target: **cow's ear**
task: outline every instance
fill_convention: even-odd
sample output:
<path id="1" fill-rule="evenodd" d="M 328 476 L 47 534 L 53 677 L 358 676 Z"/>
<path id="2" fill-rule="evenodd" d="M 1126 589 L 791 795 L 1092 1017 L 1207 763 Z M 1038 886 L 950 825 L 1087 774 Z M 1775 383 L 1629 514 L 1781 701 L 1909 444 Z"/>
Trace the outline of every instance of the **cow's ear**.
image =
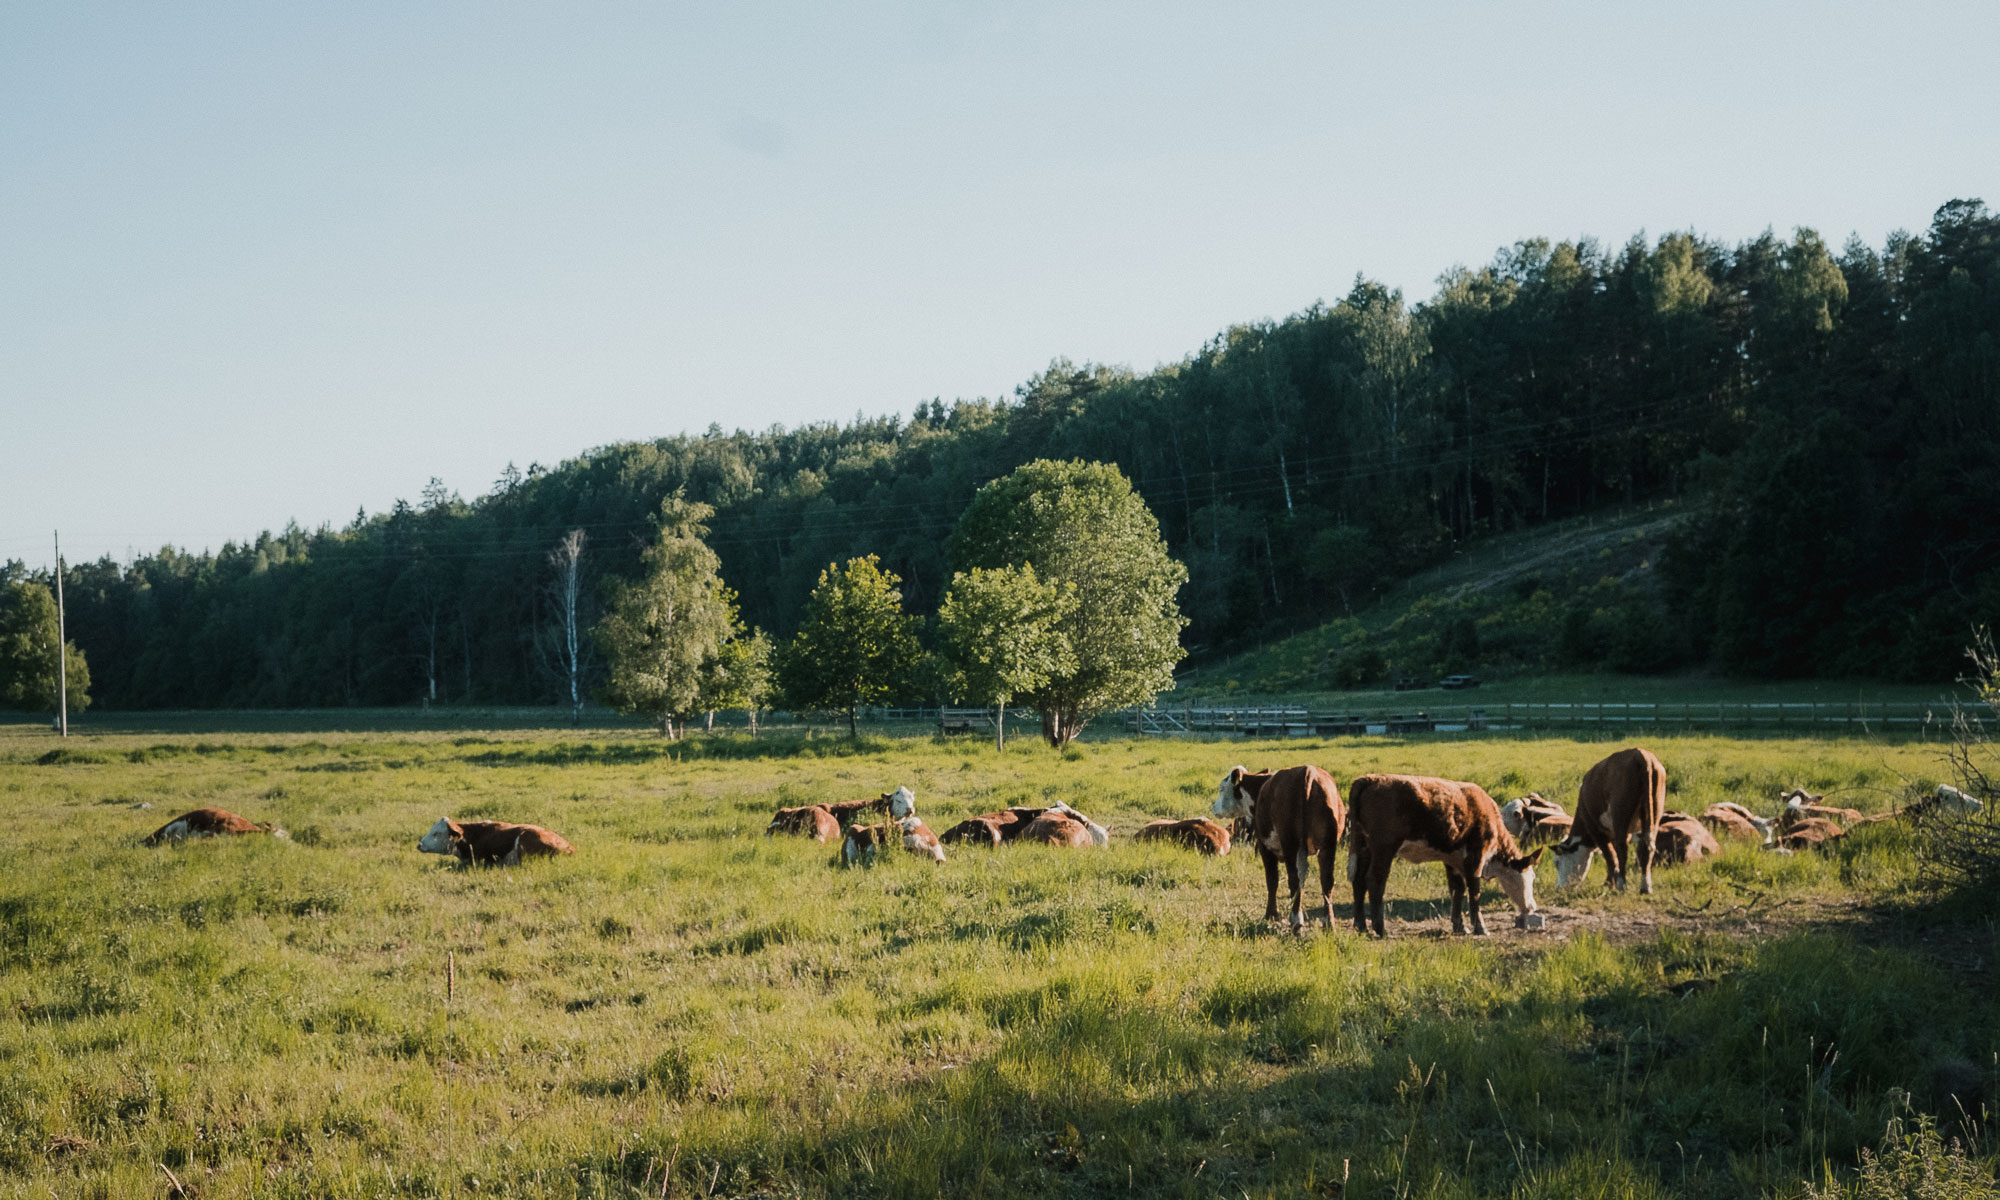
<path id="1" fill-rule="evenodd" d="M 1534 868 L 1544 854 L 1546 847 L 1540 847 L 1516 862 L 1516 867 L 1519 870 L 1525 871 Z"/>
<path id="2" fill-rule="evenodd" d="M 1240 766 L 1232 768 L 1229 777 L 1229 781 L 1232 786 L 1236 785 L 1240 783 L 1245 774 L 1245 768 Z"/>

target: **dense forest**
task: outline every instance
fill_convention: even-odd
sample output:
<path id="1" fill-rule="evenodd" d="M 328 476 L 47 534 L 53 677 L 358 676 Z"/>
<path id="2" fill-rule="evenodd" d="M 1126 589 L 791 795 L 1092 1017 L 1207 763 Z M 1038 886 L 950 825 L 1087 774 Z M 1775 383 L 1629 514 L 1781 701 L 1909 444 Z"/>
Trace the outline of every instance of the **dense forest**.
<path id="1" fill-rule="evenodd" d="M 470 503 L 434 480 L 418 500 L 337 528 L 287 529 L 197 556 L 170 547 L 134 560 L 70 564 L 65 577 L 71 636 L 86 652 L 102 708 L 551 701 L 552 549 L 582 528 L 592 595 L 635 570 L 665 496 L 714 506 L 711 540 L 746 621 L 785 637 L 825 564 L 871 551 L 900 576 L 912 611 L 932 613 L 950 576 L 945 543 L 978 486 L 1038 457 L 1115 462 L 1148 501 L 1191 580 L 1182 594 L 1190 642 L 1216 651 L 1361 611 L 1387 587 L 1473 539 L 1616 506 L 1654 502 L 1685 513 L 1652 587 L 1607 596 L 1588 587 L 1542 599 L 1638 633 L 1569 647 L 1575 665 L 1659 670 L 1699 664 L 1735 674 L 1950 679 L 1973 624 L 2000 618 L 2000 529 L 1993 492 L 2000 455 L 2000 221 L 1978 201 L 1950 202 L 1924 233 L 1832 250 L 1810 230 L 1728 246 L 1687 232 L 1624 243 L 1522 241 L 1479 269 L 1453 269 L 1421 305 L 1368 281 L 1282 321 L 1233 327 L 1179 362 L 1147 373 L 1058 361 L 1006 398 L 924 402 L 911 415 L 603 446 L 552 468 L 510 469 Z M 1474 638 L 1451 653 L 1468 667 L 1488 660 Z"/>

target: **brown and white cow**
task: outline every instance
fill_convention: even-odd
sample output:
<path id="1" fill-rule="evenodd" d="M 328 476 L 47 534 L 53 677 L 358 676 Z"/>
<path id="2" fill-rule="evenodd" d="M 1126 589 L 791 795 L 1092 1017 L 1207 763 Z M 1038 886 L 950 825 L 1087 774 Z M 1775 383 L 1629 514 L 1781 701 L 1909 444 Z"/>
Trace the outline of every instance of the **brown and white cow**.
<path id="1" fill-rule="evenodd" d="M 1821 804 L 1823 796 L 1809 793 L 1800 788 L 1795 788 L 1781 795 L 1782 806 L 1778 818 L 1779 828 L 1786 830 L 1805 820 L 1815 818 L 1827 820 L 1843 825 L 1851 825 L 1865 820 L 1864 814 L 1855 809 Z"/>
<path id="2" fill-rule="evenodd" d="M 841 826 L 837 819 L 825 805 L 810 805 L 793 808 L 780 809 L 766 829 L 766 836 L 773 836 L 781 833 L 806 836 L 818 842 L 828 842 L 841 837 Z"/>
<path id="3" fill-rule="evenodd" d="M 1845 831 L 1834 821 L 1818 817 L 1804 817 L 1785 827 L 1765 849 L 1787 853 L 1805 849 L 1825 849 L 1845 835 Z"/>
<path id="4" fill-rule="evenodd" d="M 290 837 L 285 831 L 270 824 L 253 822 L 225 809 L 206 807 L 188 812 L 167 823 L 144 840 L 145 845 L 176 844 L 184 840 L 264 832 L 281 839 Z"/>
<path id="5" fill-rule="evenodd" d="M 1386 883 L 1396 858 L 1413 863 L 1442 862 L 1452 895 L 1453 933 L 1467 932 L 1462 909 L 1469 906 L 1473 935 L 1486 935 L 1480 904 L 1482 879 L 1495 879 L 1517 911 L 1516 927 L 1524 927 L 1537 909 L 1534 893 L 1534 868 L 1545 848 L 1523 855 L 1502 821 L 1497 803 L 1476 784 L 1430 777 L 1370 773 L 1351 782 L 1349 796 L 1349 877 L 1353 887 L 1355 930 L 1366 934 L 1371 923 L 1376 936 L 1385 937 L 1384 902 Z"/>
<path id="6" fill-rule="evenodd" d="M 1605 853 L 1609 885 L 1622 892 L 1626 885 L 1628 840 L 1636 854 L 1641 878 L 1640 894 L 1651 894 L 1655 832 L 1664 809 L 1666 773 L 1658 758 L 1644 748 L 1634 747 L 1613 753 L 1590 768 L 1581 781 L 1578 804 L 1570 836 L 1555 847 L 1559 887 L 1567 887 L 1584 879 L 1597 852 Z"/>
<path id="7" fill-rule="evenodd" d="M 453 856 L 463 865 L 515 865 L 527 858 L 575 854 L 574 847 L 559 835 L 538 825 L 488 821 L 455 822 L 449 818 L 441 818 L 416 844 L 420 852 Z"/>
<path id="8" fill-rule="evenodd" d="M 1320 894 L 1324 900 L 1327 927 L 1333 925 L 1332 893 L 1336 847 L 1349 817 L 1336 783 L 1327 772 L 1311 764 L 1252 773 L 1239 764 L 1222 779 L 1212 813 L 1219 818 L 1248 818 L 1253 841 L 1263 863 L 1267 886 L 1267 920 L 1277 920 L 1277 876 L 1280 860 L 1285 864 L 1292 902 L 1291 927 L 1303 929 L 1303 880 L 1310 856 L 1319 856 Z"/>
<path id="9" fill-rule="evenodd" d="M 1501 807 L 1502 822 L 1521 847 L 1560 842 L 1572 831 L 1572 818 L 1560 806 L 1535 792 L 1511 801 Z"/>
<path id="10" fill-rule="evenodd" d="M 903 847 L 912 854 L 940 863 L 945 861 L 945 854 L 938 838 L 914 814 L 877 824 L 855 824 L 848 827 L 842 846 L 842 866 L 872 868 L 881 848 L 900 838 Z"/>
<path id="11" fill-rule="evenodd" d="M 1664 813 L 1655 834 L 1655 859 L 1661 866 L 1684 865 L 1720 854 L 1721 848 L 1708 828 L 1699 820 L 1685 813 L 1669 810 Z"/>
<path id="12" fill-rule="evenodd" d="M 1017 839 L 1023 842 L 1077 848 L 1092 848 L 1102 844 L 1096 841 L 1091 825 L 1066 812 L 1051 808 L 1030 822 Z"/>
<path id="13" fill-rule="evenodd" d="M 1713 832 L 1722 836 L 1746 838 L 1763 842 L 1768 841 L 1775 822 L 1767 818 L 1758 817 L 1744 806 L 1735 802 L 1724 801 L 1711 803 L 1698 819 Z"/>
<path id="14" fill-rule="evenodd" d="M 865 814 L 873 812 L 882 812 L 894 821 L 910 816 L 914 813 L 914 793 L 906 786 L 900 786 L 893 791 L 872 799 L 831 803 L 824 805 L 843 827 L 855 823 Z"/>
<path id="15" fill-rule="evenodd" d="M 961 841 L 984 845 L 995 845 L 1018 839 L 1031 822 L 1047 811 L 1042 807 L 1015 806 L 1010 808 L 968 818 L 947 830 L 942 836 L 943 841 L 949 843 Z"/>
<path id="16" fill-rule="evenodd" d="M 1135 840 L 1149 841 L 1153 840 L 1168 841 L 1209 856 L 1220 856 L 1229 854 L 1232 836 L 1229 830 L 1205 816 L 1179 820 L 1164 818 L 1149 822 L 1133 834 Z"/>

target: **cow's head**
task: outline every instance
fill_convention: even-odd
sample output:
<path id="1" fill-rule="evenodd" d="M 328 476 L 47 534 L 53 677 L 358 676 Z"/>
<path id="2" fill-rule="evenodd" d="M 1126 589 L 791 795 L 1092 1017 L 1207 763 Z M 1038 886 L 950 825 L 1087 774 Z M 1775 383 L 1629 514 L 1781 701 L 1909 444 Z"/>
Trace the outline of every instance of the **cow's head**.
<path id="1" fill-rule="evenodd" d="M 1496 880 L 1509 900 L 1517 910 L 1516 926 L 1525 925 L 1525 917 L 1538 911 L 1534 895 L 1534 869 L 1546 848 L 1539 848 L 1530 854 L 1517 856 L 1496 854 L 1488 860 L 1482 873 L 1483 877 Z"/>
<path id="2" fill-rule="evenodd" d="M 1566 888 L 1582 881 L 1587 875 L 1597 850 L 1584 842 L 1582 838 L 1572 835 L 1554 846 L 1558 875 L 1558 886 Z"/>
<path id="3" fill-rule="evenodd" d="M 895 791 L 883 797 L 888 803 L 888 811 L 892 818 L 900 819 L 911 816 L 914 812 L 914 792 L 906 786 L 899 786 Z"/>
<path id="4" fill-rule="evenodd" d="M 426 834 L 417 841 L 417 849 L 421 852 L 446 855 L 455 854 L 455 844 L 463 840 L 463 832 L 460 826 L 448 818 L 440 818 Z"/>
<path id="5" fill-rule="evenodd" d="M 1249 774 L 1244 766 L 1237 765 L 1221 780 L 1217 799 L 1212 808 L 1212 815 L 1222 818 L 1236 817 L 1248 820 L 1253 818 L 1256 792 L 1244 787 L 1243 782 Z"/>
<path id="6" fill-rule="evenodd" d="M 1962 815 L 1976 814 L 1984 808 L 1983 801 L 1957 788 L 1947 784 L 1940 784 L 1936 789 L 1934 794 L 1936 802 L 1945 812 Z"/>

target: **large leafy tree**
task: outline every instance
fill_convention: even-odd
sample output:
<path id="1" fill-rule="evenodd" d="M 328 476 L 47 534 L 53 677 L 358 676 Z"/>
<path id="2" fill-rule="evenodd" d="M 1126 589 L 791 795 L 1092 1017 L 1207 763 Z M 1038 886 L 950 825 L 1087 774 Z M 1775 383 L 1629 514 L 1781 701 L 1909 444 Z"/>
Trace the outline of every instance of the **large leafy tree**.
<path id="1" fill-rule="evenodd" d="M 716 710 L 741 708 L 748 714 L 751 731 L 755 733 L 757 712 L 765 703 L 773 688 L 771 641 L 761 630 L 743 628 L 734 591 L 725 587 L 724 596 L 728 614 L 729 637 L 703 667 L 698 709 L 712 716 Z"/>
<path id="2" fill-rule="evenodd" d="M 718 573 L 719 559 L 704 541 L 706 520 L 714 512 L 709 506 L 670 497 L 662 503 L 659 539 L 642 554 L 640 579 L 615 586 L 610 611 L 595 631 L 611 667 L 604 698 L 621 711 L 643 713 L 656 722 L 664 736 L 679 736 L 688 713 L 700 711 L 706 674 L 731 634 L 729 597 Z"/>
<path id="3" fill-rule="evenodd" d="M 58 706 L 58 678 L 62 656 L 58 649 L 58 618 L 55 600 L 49 588 L 39 582 L 16 580 L 0 591 L 0 706 L 27 711 L 53 712 Z M 84 653 L 72 642 L 67 645 L 67 704 L 71 711 L 81 711 L 89 706 L 90 676 Z"/>
<path id="4" fill-rule="evenodd" d="M 1145 702 L 1173 685 L 1173 668 L 1184 655 L 1178 636 L 1187 623 L 1175 598 L 1188 571 L 1169 555 L 1153 514 L 1117 467 L 1100 462 L 1037 460 L 982 488 L 959 522 L 949 548 L 958 570 L 1032 565 L 1038 578 L 1073 589 L 1076 609 L 1066 624 L 1075 662 L 1020 695 L 1041 712 L 1044 735 L 1052 745 L 1067 745 L 1099 713 Z"/>
<path id="5" fill-rule="evenodd" d="M 947 687 L 962 701 L 996 706 L 996 748 L 1004 749 L 1005 708 L 1014 696 L 1047 685 L 1053 677 L 1075 670 L 1076 658 L 1066 628 L 1076 609 L 1075 587 L 1039 580 L 1032 565 L 977 568 L 956 574 L 938 614 L 938 641 Z"/>
<path id="6" fill-rule="evenodd" d="M 915 632 L 917 619 L 904 613 L 898 575 L 882 568 L 876 556 L 868 555 L 824 568 L 807 602 L 800 630 L 780 654 L 777 670 L 782 691 L 790 707 L 845 712 L 852 735 L 858 732 L 857 708 L 889 699 L 906 689 L 922 654 Z"/>

